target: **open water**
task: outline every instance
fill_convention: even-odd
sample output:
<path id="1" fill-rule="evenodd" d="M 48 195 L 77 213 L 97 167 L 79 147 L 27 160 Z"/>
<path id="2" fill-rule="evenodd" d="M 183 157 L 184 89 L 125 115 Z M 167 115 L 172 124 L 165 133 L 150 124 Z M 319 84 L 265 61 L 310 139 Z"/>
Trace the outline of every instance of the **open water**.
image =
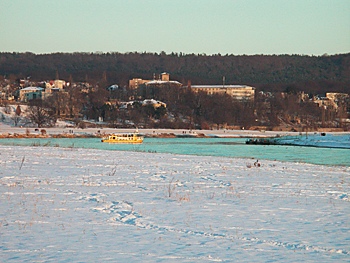
<path id="1" fill-rule="evenodd" d="M 105 150 L 132 151 L 156 153 L 166 153 L 183 154 L 205 156 L 216 156 L 246 158 L 253 160 L 271 160 L 295 162 L 341 166 L 350 166 L 350 149 L 323 148 L 296 146 L 270 145 L 245 145 L 245 138 L 145 138 L 143 144 L 138 145 L 122 144 L 114 144 L 102 143 L 99 138 L 61 138 L 57 139 L 55 138 L 39 139 L 0 139 L 0 144 L 7 145 L 34 146 L 43 146 L 73 148 L 88 148 Z"/>

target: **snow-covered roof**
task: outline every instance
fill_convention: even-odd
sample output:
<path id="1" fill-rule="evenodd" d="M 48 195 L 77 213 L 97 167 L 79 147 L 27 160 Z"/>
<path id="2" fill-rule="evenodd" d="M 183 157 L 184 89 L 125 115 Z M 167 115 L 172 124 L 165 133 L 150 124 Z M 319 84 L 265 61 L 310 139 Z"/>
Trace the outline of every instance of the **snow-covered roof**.
<path id="1" fill-rule="evenodd" d="M 172 84 L 183 85 L 180 82 L 176 81 L 165 81 L 157 80 L 154 80 L 150 81 L 144 84 L 148 85 L 152 85 L 157 84 L 157 85 L 164 84 Z"/>
<path id="2" fill-rule="evenodd" d="M 115 90 L 119 88 L 120 87 L 116 84 L 110 86 L 106 89 L 111 90 Z"/>
<path id="3" fill-rule="evenodd" d="M 146 99 L 142 101 L 133 101 L 124 102 L 120 102 L 120 108 L 122 109 L 126 109 L 128 106 L 133 105 L 134 102 L 136 102 L 142 104 L 143 106 L 148 105 L 162 105 L 166 107 L 166 103 L 162 102 L 158 100 L 152 99 Z"/>
<path id="4" fill-rule="evenodd" d="M 235 89 L 240 88 L 251 88 L 255 89 L 253 87 L 245 85 L 191 85 L 191 88 L 209 88 L 207 89 L 212 88 L 237 88 Z"/>
<path id="5" fill-rule="evenodd" d="M 148 104 L 165 104 L 165 103 L 158 100 L 152 99 L 146 99 L 142 101 L 142 103 L 143 105 Z"/>
<path id="6" fill-rule="evenodd" d="M 27 91 L 42 91 L 45 89 L 41 87 L 25 87 L 27 88 L 23 88 L 22 90 Z"/>

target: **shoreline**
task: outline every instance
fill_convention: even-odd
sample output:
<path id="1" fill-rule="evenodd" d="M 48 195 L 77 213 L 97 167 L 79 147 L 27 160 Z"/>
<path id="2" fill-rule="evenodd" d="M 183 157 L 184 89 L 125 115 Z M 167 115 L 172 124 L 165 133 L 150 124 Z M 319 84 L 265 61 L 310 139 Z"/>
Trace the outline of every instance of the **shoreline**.
<path id="1" fill-rule="evenodd" d="M 88 128 L 84 129 L 76 128 L 56 127 L 48 128 L 37 128 L 15 127 L 0 123 L 0 138 L 100 138 L 115 133 L 130 133 L 135 132 L 135 129 L 124 129 L 102 128 Z M 269 138 L 281 136 L 295 136 L 300 135 L 300 132 L 276 131 L 254 130 L 228 130 L 224 129 L 220 130 L 196 130 L 174 129 L 138 129 L 139 133 L 143 135 L 147 138 L 213 138 L 217 137 L 222 138 Z M 349 134 L 349 132 L 327 132 L 330 134 Z M 321 132 L 309 132 L 309 134 L 316 134 Z"/>

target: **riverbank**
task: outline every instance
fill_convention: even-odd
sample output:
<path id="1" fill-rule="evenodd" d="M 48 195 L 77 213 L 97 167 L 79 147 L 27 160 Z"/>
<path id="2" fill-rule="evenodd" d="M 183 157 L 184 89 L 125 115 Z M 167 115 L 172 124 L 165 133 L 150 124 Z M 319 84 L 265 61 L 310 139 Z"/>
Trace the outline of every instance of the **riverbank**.
<path id="1" fill-rule="evenodd" d="M 135 132 L 135 129 L 123 129 L 101 128 L 88 128 L 84 129 L 76 128 L 54 127 L 50 128 L 24 128 L 11 126 L 0 123 L 0 138 L 46 138 L 51 137 L 72 138 L 83 137 L 81 138 L 98 137 L 102 137 L 114 133 L 130 133 Z M 211 137 L 244 138 L 269 138 L 279 136 L 295 136 L 299 134 L 298 132 L 275 131 L 255 130 L 228 130 L 224 129 L 218 130 L 195 130 L 173 129 L 138 129 L 139 133 L 143 134 L 145 137 L 162 138 L 189 137 L 196 137 L 200 138 Z"/>

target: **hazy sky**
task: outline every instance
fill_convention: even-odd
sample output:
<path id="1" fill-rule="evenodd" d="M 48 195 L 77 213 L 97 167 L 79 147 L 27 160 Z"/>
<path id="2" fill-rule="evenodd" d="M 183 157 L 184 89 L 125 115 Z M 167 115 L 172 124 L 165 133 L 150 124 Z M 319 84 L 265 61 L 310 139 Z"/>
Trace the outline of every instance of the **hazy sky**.
<path id="1" fill-rule="evenodd" d="M 154 52 L 170 52 L 220 54 L 299 54 L 314 55 L 346 53 L 350 52 L 350 0 L 0 0 L 0 52 L 28 52 L 40 53 L 63 52 Z"/>

